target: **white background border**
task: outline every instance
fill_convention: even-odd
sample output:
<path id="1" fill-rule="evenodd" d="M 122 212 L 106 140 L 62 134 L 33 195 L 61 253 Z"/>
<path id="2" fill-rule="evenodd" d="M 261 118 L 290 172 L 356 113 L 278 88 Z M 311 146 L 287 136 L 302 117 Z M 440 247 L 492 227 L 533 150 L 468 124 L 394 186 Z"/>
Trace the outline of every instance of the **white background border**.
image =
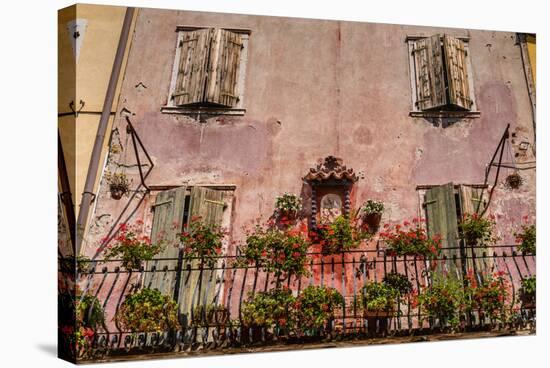
<path id="1" fill-rule="evenodd" d="M 56 231 L 57 153 L 56 149 L 57 103 L 57 9 L 70 5 L 70 1 L 50 0 L 6 0 L 1 3 L 0 86 L 2 113 L 0 117 L 0 191 L 2 198 L 0 216 L 0 352 L 0 366 L 59 367 L 70 365 L 56 358 Z M 342 0 L 326 2 L 289 0 L 265 1 L 162 0 L 152 1 L 127 0 L 121 1 L 106 0 L 94 3 L 208 11 L 406 24 L 530 32 L 537 32 L 538 158 L 538 292 L 538 331 L 536 337 L 520 337 L 318 350 L 299 352 L 254 354 L 126 363 L 119 363 L 116 367 L 216 367 L 342 367 L 346 366 L 381 367 L 463 367 L 467 365 L 493 367 L 536 367 L 549 366 L 548 314 L 544 313 L 548 300 L 547 274 L 544 265 L 549 244 L 547 227 L 543 226 L 548 219 L 548 195 L 542 188 L 549 188 L 546 164 L 548 157 L 548 113 L 541 101 L 548 100 L 548 77 L 544 67 L 548 58 L 548 12 L 541 1 L 454 1 L 361 1 Z"/>

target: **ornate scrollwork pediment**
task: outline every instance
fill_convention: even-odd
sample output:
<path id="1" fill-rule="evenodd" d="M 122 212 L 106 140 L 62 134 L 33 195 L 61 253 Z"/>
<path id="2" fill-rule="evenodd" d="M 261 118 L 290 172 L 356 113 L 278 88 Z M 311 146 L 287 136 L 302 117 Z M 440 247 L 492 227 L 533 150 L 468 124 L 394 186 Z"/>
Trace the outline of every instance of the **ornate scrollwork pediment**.
<path id="1" fill-rule="evenodd" d="M 358 178 L 353 169 L 345 166 L 342 159 L 331 155 L 327 157 L 316 165 L 316 167 L 310 169 L 303 179 L 309 182 L 320 182 L 333 180 L 340 181 L 348 181 L 352 183 L 356 182 Z"/>

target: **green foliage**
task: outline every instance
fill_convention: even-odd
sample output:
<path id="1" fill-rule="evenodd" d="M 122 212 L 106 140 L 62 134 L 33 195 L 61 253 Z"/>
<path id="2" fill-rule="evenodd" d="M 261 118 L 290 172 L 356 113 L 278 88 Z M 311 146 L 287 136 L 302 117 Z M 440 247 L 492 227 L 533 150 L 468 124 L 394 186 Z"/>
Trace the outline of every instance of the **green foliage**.
<path id="1" fill-rule="evenodd" d="M 344 301 L 342 295 L 335 289 L 322 286 L 314 286 L 310 285 L 303 290 L 297 298 L 291 309 L 291 317 L 293 330 L 299 335 L 310 330 L 314 330 L 326 326 L 327 322 L 334 316 L 334 310 L 336 306 L 343 305 Z"/>
<path id="2" fill-rule="evenodd" d="M 393 271 L 388 273 L 387 273 L 383 280 L 383 283 L 392 288 L 396 290 L 400 296 L 408 294 L 412 291 L 412 284 L 405 275 Z"/>
<path id="3" fill-rule="evenodd" d="M 127 296 L 120 307 L 116 317 L 122 328 L 132 332 L 146 332 L 165 331 L 169 329 L 176 328 L 178 324 L 178 304 L 170 297 L 166 295 L 162 295 L 161 292 L 155 289 L 145 288 Z"/>
<path id="4" fill-rule="evenodd" d="M 460 323 L 460 319 L 467 307 L 467 303 L 463 287 L 461 283 L 454 279 L 434 276 L 431 286 L 427 287 L 423 291 L 418 297 L 418 302 L 429 318 L 438 318 L 442 326 L 447 323 L 454 328 Z"/>
<path id="5" fill-rule="evenodd" d="M 248 234 L 245 246 L 239 248 L 240 254 L 237 260 L 237 264 L 243 266 L 243 265 L 256 264 L 260 267 L 264 268 L 267 272 L 273 272 L 277 280 L 291 276 L 305 276 L 309 274 L 306 268 L 307 258 L 307 251 L 310 244 L 303 233 L 302 229 L 291 229 L 265 228 L 257 226 L 253 232 Z"/>
<path id="6" fill-rule="evenodd" d="M 144 261 L 153 259 L 153 257 L 161 252 L 163 248 L 162 242 L 153 244 L 148 236 L 140 234 L 140 230 L 138 226 L 134 225 L 121 224 L 113 245 L 108 245 L 105 255 L 105 259 L 120 259 L 123 267 L 129 270 L 134 269 L 140 269 Z"/>
<path id="7" fill-rule="evenodd" d="M 76 307 L 76 316 L 77 324 L 81 326 L 90 328 L 96 330 L 103 325 L 105 321 L 104 312 L 101 302 L 95 296 L 87 294 L 82 297 L 77 296 Z"/>
<path id="8" fill-rule="evenodd" d="M 203 263 L 207 264 L 211 268 L 215 266 L 217 261 L 217 256 L 221 254 L 222 248 L 222 240 L 226 234 L 219 225 L 212 224 L 208 224 L 199 217 L 194 217 L 189 224 L 187 229 L 180 236 L 180 240 L 184 247 L 184 259 L 190 261 L 194 259 L 198 259 Z"/>
<path id="9" fill-rule="evenodd" d="M 398 290 L 383 282 L 369 282 L 362 288 L 359 302 L 359 304 L 365 311 L 388 312 L 393 311 L 396 300 L 400 296 Z"/>
<path id="10" fill-rule="evenodd" d="M 369 199 L 365 202 L 361 208 L 362 212 L 366 215 L 375 214 L 382 214 L 385 208 L 383 202 Z"/>
<path id="11" fill-rule="evenodd" d="M 317 227 L 318 233 L 314 241 L 320 243 L 325 254 L 332 254 L 356 248 L 360 245 L 363 240 L 370 238 L 371 235 L 367 232 L 360 230 L 354 220 L 350 220 L 347 216 L 338 216 L 331 224 L 319 224 Z"/>
<path id="12" fill-rule="evenodd" d="M 536 224 L 530 225 L 522 225 L 522 232 L 514 234 L 516 238 L 516 242 L 518 243 L 518 250 L 523 253 L 528 254 L 536 255 Z"/>
<path id="13" fill-rule="evenodd" d="M 58 318 L 60 329 L 62 333 L 61 348 L 72 355 L 74 357 L 91 356 L 93 339 L 98 329 L 102 327 L 105 321 L 104 312 L 101 302 L 94 295 L 75 295 L 67 292 L 58 294 Z"/>
<path id="14" fill-rule="evenodd" d="M 287 327 L 289 320 L 291 306 L 295 303 L 296 299 L 292 294 L 291 290 L 287 288 L 277 288 L 264 292 L 259 292 L 253 295 L 249 294 L 248 300 L 243 303 L 241 309 L 243 324 L 248 327 L 265 327 L 267 328 L 277 326 L 283 328 Z"/>
<path id="15" fill-rule="evenodd" d="M 461 238 L 464 239 L 467 245 L 474 246 L 484 247 L 491 244 L 493 244 L 499 239 L 492 233 L 495 225 L 494 217 L 484 218 L 475 213 L 471 214 L 464 214 L 462 221 L 458 225 Z"/>
<path id="16" fill-rule="evenodd" d="M 530 297 L 535 297 L 536 293 L 536 276 L 532 276 L 530 277 L 524 278 L 521 283 L 521 287 L 520 292 L 524 295 Z"/>

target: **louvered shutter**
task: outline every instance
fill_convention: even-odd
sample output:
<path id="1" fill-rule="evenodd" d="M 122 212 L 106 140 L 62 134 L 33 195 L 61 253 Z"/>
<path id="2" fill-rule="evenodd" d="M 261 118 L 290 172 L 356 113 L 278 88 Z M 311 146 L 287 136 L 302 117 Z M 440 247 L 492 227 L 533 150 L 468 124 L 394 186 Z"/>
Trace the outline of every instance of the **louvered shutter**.
<path id="1" fill-rule="evenodd" d="M 229 107 L 235 106 L 238 102 L 237 87 L 239 66 L 241 58 L 241 53 L 243 46 L 243 42 L 240 34 L 230 31 L 217 28 L 211 41 L 211 51 L 209 63 L 209 70 L 208 87 L 205 101 Z"/>
<path id="2" fill-rule="evenodd" d="M 151 238 L 152 242 L 157 242 L 161 240 L 165 243 L 165 247 L 162 253 L 154 257 L 161 259 L 169 258 L 169 260 L 155 260 L 147 262 L 146 271 L 156 270 L 153 272 L 146 272 L 144 279 L 144 286 L 160 290 L 164 294 L 173 296 L 175 283 L 176 270 L 178 262 L 179 250 L 178 232 L 181 232 L 183 220 L 185 203 L 186 187 L 180 187 L 158 193 L 153 208 L 154 213 L 153 220 Z"/>
<path id="3" fill-rule="evenodd" d="M 443 41 L 446 63 L 449 94 L 449 103 L 458 107 L 469 110 L 472 105 L 472 101 L 470 97 L 467 69 L 465 60 L 466 54 L 463 41 L 445 34 Z"/>
<path id="4" fill-rule="evenodd" d="M 459 189 L 462 213 L 467 213 L 472 214 L 477 212 L 481 213 L 486 205 L 482 190 L 480 189 L 464 185 L 460 185 L 460 191 Z M 466 261 L 466 268 L 470 270 L 475 270 L 480 275 L 491 269 L 493 263 L 491 258 L 483 258 L 484 249 L 476 248 L 473 249 L 469 248 L 465 250 L 465 254 L 469 257 Z M 476 258 L 475 263 L 473 259 L 474 255 Z M 477 210 L 479 205 L 479 212 Z"/>
<path id="5" fill-rule="evenodd" d="M 442 248 L 454 248 L 458 247 L 458 224 L 456 210 L 456 205 L 453 182 L 443 185 L 431 188 L 426 191 L 424 204 L 426 212 L 429 237 L 438 234 L 442 236 Z M 459 270 L 457 266 L 460 262 L 460 253 L 459 249 L 444 249 L 441 254 L 448 257 L 447 268 L 450 276 L 456 277 Z M 454 254 L 457 258 L 457 264 L 451 262 Z"/>
<path id="6" fill-rule="evenodd" d="M 414 60 L 417 98 L 416 105 L 419 110 L 426 110 L 438 108 L 447 104 L 447 100 L 445 90 L 445 83 L 443 65 L 443 58 L 441 46 L 440 35 L 435 35 L 431 37 L 420 39 L 414 42 L 412 52 Z"/>
<path id="7" fill-rule="evenodd" d="M 215 295 L 220 287 L 217 276 L 218 270 L 211 271 L 205 264 L 202 274 L 198 269 L 199 265 L 198 259 L 184 264 L 182 275 L 182 286 L 180 289 L 180 295 L 178 299 L 180 304 L 180 311 L 185 314 L 189 314 L 192 308 L 198 305 L 204 305 L 212 303 Z M 220 225 L 222 221 L 223 213 L 228 195 L 228 191 L 210 189 L 203 187 L 193 187 L 191 191 L 190 212 L 190 217 L 200 216 L 202 221 L 208 224 Z"/>
<path id="8" fill-rule="evenodd" d="M 180 57 L 175 90 L 172 96 L 175 105 L 183 105 L 203 102 L 207 74 L 208 58 L 211 38 L 213 33 L 213 29 L 202 29 L 193 31 L 184 32 L 180 44 Z"/>

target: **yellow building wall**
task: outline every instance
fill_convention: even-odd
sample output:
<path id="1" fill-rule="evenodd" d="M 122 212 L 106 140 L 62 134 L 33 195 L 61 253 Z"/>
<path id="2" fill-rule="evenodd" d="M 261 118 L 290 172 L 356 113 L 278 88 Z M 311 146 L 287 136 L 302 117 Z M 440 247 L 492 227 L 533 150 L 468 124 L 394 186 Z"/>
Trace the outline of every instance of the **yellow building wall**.
<path id="1" fill-rule="evenodd" d="M 536 37 L 532 35 L 528 35 L 526 38 L 527 44 L 527 48 L 531 67 L 534 81 L 536 87 Z"/>
<path id="2" fill-rule="evenodd" d="M 58 126 L 64 153 L 75 210 L 77 218 L 95 140 L 106 93 L 127 7 L 122 7 L 82 4 L 78 4 L 58 11 L 58 96 Z M 75 19 L 82 19 L 86 21 L 86 27 L 80 34 L 82 41 L 77 62 L 76 63 L 71 42 L 72 35 L 68 29 L 68 24 Z M 114 115 L 117 109 L 118 95 L 121 83 L 118 83 L 109 123 L 103 145 L 99 168 L 101 172 L 108 148 L 108 142 Z M 80 100 L 84 102 L 81 112 L 75 118 L 69 104 L 74 103 L 75 110 L 81 107 Z M 94 190 L 96 192 L 100 177 L 98 172 Z M 124 66 L 120 75 L 119 82 L 123 79 Z M 128 41 L 125 60 L 130 46 Z"/>

